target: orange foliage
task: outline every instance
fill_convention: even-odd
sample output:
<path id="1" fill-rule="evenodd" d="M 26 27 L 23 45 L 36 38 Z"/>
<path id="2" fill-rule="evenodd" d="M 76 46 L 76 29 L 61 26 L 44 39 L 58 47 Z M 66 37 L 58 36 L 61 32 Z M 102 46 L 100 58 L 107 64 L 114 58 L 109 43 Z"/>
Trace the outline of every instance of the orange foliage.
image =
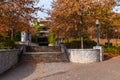
<path id="1" fill-rule="evenodd" d="M 55 0 L 57 1 L 53 1 L 52 8 L 53 6 L 53 11 L 52 9 L 50 13 L 51 17 L 50 16 L 51 23 L 49 24 L 53 27 L 51 27 L 52 31 L 54 31 L 59 37 L 66 38 L 77 37 L 84 36 L 84 34 L 87 34 L 87 30 L 91 27 L 94 26 L 95 28 L 95 22 L 98 18 L 100 22 L 100 24 L 102 27 L 103 28 L 108 27 L 105 29 L 107 29 L 112 26 L 118 24 L 116 25 L 120 24 L 120 21 L 118 21 L 120 18 L 118 20 L 116 16 L 116 15 L 119 16 L 120 16 L 120 15 L 113 12 L 112 13 L 113 8 L 117 5 L 116 4 L 115 0 Z"/>
<path id="2" fill-rule="evenodd" d="M 0 33 L 2 33 L 2 31 L 6 31 L 8 32 L 14 30 L 15 32 L 22 31 L 27 31 L 31 29 L 30 26 L 29 21 L 30 23 L 31 18 L 32 19 L 34 18 L 30 15 L 33 13 L 40 9 L 41 8 L 34 8 L 34 3 L 37 3 L 38 0 L 0 0 Z"/>

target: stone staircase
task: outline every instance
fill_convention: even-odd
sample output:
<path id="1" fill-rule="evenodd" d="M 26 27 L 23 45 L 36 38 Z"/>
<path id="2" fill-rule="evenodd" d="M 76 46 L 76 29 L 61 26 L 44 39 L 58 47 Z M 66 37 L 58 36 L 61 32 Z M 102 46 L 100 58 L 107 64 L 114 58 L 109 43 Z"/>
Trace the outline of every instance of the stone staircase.
<path id="1" fill-rule="evenodd" d="M 68 62 L 69 61 L 66 54 L 61 52 L 61 48 L 58 46 L 27 46 L 26 48 L 26 52 L 23 53 L 22 58 L 23 61 L 27 61 L 40 62 Z"/>

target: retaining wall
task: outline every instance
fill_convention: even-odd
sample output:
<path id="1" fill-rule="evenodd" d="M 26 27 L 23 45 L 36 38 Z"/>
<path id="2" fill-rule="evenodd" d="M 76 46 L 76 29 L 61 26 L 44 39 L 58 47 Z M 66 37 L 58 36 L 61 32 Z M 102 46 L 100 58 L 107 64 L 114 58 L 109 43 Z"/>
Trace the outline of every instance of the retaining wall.
<path id="1" fill-rule="evenodd" d="M 0 50 L 0 74 L 11 68 L 13 66 L 18 62 L 18 52 L 19 54 L 20 50 Z"/>

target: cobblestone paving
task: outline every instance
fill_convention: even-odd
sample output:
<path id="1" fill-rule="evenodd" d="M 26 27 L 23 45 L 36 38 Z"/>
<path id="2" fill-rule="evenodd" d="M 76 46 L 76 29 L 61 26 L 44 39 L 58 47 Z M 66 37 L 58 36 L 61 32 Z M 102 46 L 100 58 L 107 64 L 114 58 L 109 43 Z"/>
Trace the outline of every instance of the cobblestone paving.
<path id="1" fill-rule="evenodd" d="M 1 75 L 0 76 L 0 80 L 120 80 L 120 59 L 112 59 L 114 60 L 110 60 L 98 63 L 86 64 L 67 63 L 40 63 L 36 64 L 30 63 L 24 63 L 20 65 L 19 65 L 15 68 L 8 71 Z"/>

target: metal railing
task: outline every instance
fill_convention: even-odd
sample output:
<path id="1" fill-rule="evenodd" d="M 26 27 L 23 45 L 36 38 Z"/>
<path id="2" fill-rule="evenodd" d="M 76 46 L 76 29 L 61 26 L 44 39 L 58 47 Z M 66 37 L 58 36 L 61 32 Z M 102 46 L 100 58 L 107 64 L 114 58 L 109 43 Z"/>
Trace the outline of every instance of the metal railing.
<path id="1" fill-rule="evenodd" d="M 60 46 L 62 53 L 65 53 L 66 54 L 68 61 L 69 59 L 69 52 L 66 46 L 65 46 L 58 40 L 56 43 L 57 46 Z"/>

